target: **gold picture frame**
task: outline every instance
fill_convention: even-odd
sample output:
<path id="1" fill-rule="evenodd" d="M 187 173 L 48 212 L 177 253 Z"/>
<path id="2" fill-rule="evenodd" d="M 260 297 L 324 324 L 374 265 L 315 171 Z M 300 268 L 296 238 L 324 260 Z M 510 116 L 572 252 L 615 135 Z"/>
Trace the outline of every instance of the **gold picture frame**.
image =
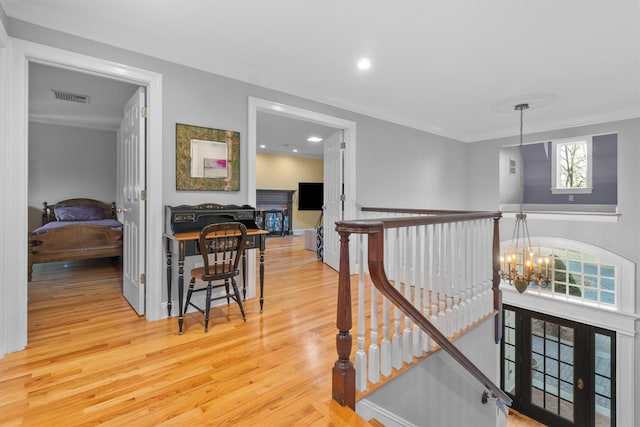
<path id="1" fill-rule="evenodd" d="M 216 129 L 176 123 L 176 190 L 191 191 L 240 191 L 240 132 Z"/>

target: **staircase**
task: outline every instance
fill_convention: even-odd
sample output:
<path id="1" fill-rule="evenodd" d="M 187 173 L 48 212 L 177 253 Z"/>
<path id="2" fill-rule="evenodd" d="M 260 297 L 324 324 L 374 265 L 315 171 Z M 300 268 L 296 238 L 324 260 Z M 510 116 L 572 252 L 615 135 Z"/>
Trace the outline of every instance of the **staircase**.
<path id="1" fill-rule="evenodd" d="M 414 380 L 426 371 L 429 384 L 436 383 L 434 373 L 448 368 L 452 372 L 461 372 L 460 379 L 449 378 L 444 388 L 456 389 L 455 382 L 462 388 L 451 397 L 431 387 L 432 397 L 414 400 L 401 396 L 406 386 L 401 386 L 391 400 L 401 400 L 400 405 L 412 407 L 417 421 L 404 423 L 394 420 L 399 425 L 420 425 L 435 413 L 455 411 L 444 419 L 455 420 L 456 408 L 468 406 L 471 419 L 481 412 L 486 413 L 490 425 L 504 425 L 507 407 L 512 402 L 484 372 L 492 372 L 491 376 L 496 378 L 497 343 L 501 340 L 501 296 L 499 287 L 498 230 L 499 212 L 469 212 L 398 210 L 388 211 L 364 207 L 363 214 L 368 215 L 374 212 L 386 217 L 339 222 L 335 225 L 341 241 L 336 345 L 338 357 L 333 369 L 333 400 L 353 409 L 374 406 L 366 397 L 393 383 L 413 383 L 408 394 L 416 396 L 425 385 Z M 468 334 L 472 335 L 467 354 L 474 354 L 473 361 L 453 343 Z M 351 277 L 351 253 L 355 253 L 358 275 Z M 357 341 L 353 347 L 351 331 L 355 318 Z M 355 316 L 351 302 L 352 298 L 357 301 Z M 356 350 L 353 363 L 350 359 L 352 348 Z M 470 333 L 476 328 L 485 332 L 484 339 L 478 331 Z M 484 360 L 483 370 L 476 365 Z M 386 418 L 383 407 L 379 414 Z"/>

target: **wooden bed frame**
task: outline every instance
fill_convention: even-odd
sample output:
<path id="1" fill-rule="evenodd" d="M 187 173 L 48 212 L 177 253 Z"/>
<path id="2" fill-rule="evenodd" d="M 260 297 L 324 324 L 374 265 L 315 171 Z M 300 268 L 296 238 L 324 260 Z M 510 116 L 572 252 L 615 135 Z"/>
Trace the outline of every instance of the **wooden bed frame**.
<path id="1" fill-rule="evenodd" d="M 123 243 L 122 238 L 122 231 L 103 226 L 92 224 L 73 224 L 65 227 L 53 229 L 41 234 L 34 234 L 30 231 L 28 237 L 28 282 L 32 279 L 33 264 L 41 263 L 112 257 L 118 257 L 122 256 Z M 75 198 L 61 201 L 54 205 L 49 205 L 45 200 L 43 204 L 42 225 L 56 220 L 54 209 L 56 205 L 63 206 L 98 206 L 104 210 L 104 219 L 116 219 L 116 211 L 115 202 L 108 204 L 96 200 L 83 198 Z"/>

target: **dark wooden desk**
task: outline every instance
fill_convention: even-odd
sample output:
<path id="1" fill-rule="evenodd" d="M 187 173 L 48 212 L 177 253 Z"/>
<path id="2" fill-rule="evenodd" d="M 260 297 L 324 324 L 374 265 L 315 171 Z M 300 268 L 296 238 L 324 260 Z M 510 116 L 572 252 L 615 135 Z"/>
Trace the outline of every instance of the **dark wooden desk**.
<path id="1" fill-rule="evenodd" d="M 177 242 L 178 246 L 178 296 L 179 310 L 178 317 L 179 333 L 182 333 L 184 313 L 183 301 L 184 295 L 184 261 L 186 256 L 200 255 L 198 248 L 199 231 L 170 234 L 163 234 L 166 242 L 167 266 L 167 292 L 168 300 L 167 305 L 169 318 L 171 317 L 172 305 L 171 299 L 172 285 L 172 242 Z M 260 257 L 260 312 L 263 312 L 264 295 L 263 297 L 264 283 L 264 260 L 266 236 L 270 233 L 264 230 L 250 229 L 247 232 L 247 240 L 242 260 L 243 284 L 243 297 L 246 298 L 246 250 L 253 249 L 259 249 Z"/>

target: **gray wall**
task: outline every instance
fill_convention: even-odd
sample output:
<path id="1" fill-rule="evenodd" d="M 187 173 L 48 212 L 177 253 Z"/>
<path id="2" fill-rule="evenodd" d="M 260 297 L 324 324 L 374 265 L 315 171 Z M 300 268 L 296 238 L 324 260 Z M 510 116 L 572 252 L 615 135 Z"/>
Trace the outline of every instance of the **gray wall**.
<path id="1" fill-rule="evenodd" d="M 117 147 L 116 132 L 30 122 L 29 127 L 29 181 L 28 192 L 29 214 L 29 229 L 32 230 L 41 225 L 42 202 L 55 203 L 61 200 L 76 197 L 97 199 L 108 203 L 116 200 L 116 187 Z"/>
<path id="2" fill-rule="evenodd" d="M 552 146 L 551 142 L 543 142 L 523 146 L 524 166 L 524 203 L 531 204 L 606 204 L 613 205 L 617 204 L 617 134 L 593 136 L 592 155 L 593 159 L 592 174 L 592 194 L 574 194 L 571 202 L 566 194 L 552 194 L 551 190 L 552 182 Z"/>
<path id="3" fill-rule="evenodd" d="M 617 223 L 606 222 L 529 220 L 529 228 L 532 236 L 554 236 L 584 242 L 607 249 L 636 263 L 640 263 L 640 207 L 637 187 L 640 180 L 640 152 L 638 142 L 640 138 L 640 118 L 594 125 L 553 131 L 529 135 L 525 135 L 525 142 L 558 139 L 576 135 L 618 133 L 617 150 L 618 186 L 618 211 L 621 215 Z M 470 208 L 480 210 L 497 210 L 500 203 L 500 182 L 499 153 L 502 147 L 512 146 L 517 143 L 518 136 L 478 142 L 469 144 L 469 157 L 475 160 L 468 164 L 469 172 L 468 189 Z M 502 219 L 500 228 L 501 236 L 505 239 L 511 236 L 513 221 Z M 640 307 L 640 299 L 636 306 Z"/>
<path id="4" fill-rule="evenodd" d="M 241 135 L 241 171 L 247 167 L 246 141 L 247 129 L 248 97 L 253 96 L 351 120 L 357 123 L 357 201 L 360 205 L 375 206 L 411 205 L 408 207 L 421 207 L 466 209 L 466 145 L 456 141 L 340 109 L 287 94 L 248 84 L 242 82 L 50 30 L 9 18 L 8 31 L 11 36 L 89 55 L 160 73 L 163 77 L 163 169 L 163 204 L 176 205 L 209 202 L 243 204 L 247 199 L 247 183 L 243 181 L 246 175 L 241 172 L 240 192 L 179 192 L 175 190 L 175 124 L 180 123 L 239 131 Z"/>
<path id="5" fill-rule="evenodd" d="M 416 425 L 421 426 L 457 427 L 462 426 L 496 426 L 496 407 L 493 401 L 485 405 L 480 402 L 484 387 L 474 378 L 464 370 L 447 354 L 441 351 L 423 361 L 416 367 L 400 375 L 382 388 L 371 393 L 365 398 L 375 404 Z M 498 347 L 493 343 L 494 325 L 493 318 L 479 325 L 469 334 L 464 335 L 457 339 L 455 344 L 471 361 L 495 383 L 499 384 L 495 355 Z"/>
<path id="6" fill-rule="evenodd" d="M 617 205 L 620 216 L 617 222 L 608 222 L 565 220 L 549 220 L 529 218 L 528 223 L 531 236 L 550 236 L 588 243 L 592 245 L 604 248 L 632 261 L 636 264 L 636 277 L 634 285 L 636 290 L 635 312 L 640 313 L 640 294 L 638 266 L 640 262 L 640 198 L 638 194 L 638 185 L 640 181 L 640 146 L 640 119 L 627 120 L 525 135 L 525 142 L 550 140 L 581 135 L 618 133 L 617 148 Z M 468 183 L 470 208 L 480 210 L 498 210 L 500 193 L 499 176 L 500 148 L 517 144 L 518 135 L 510 138 L 504 138 L 469 144 L 469 156 L 475 160 L 469 163 L 469 179 Z M 514 224 L 513 219 L 503 218 L 500 225 L 500 234 L 503 241 L 511 237 Z M 636 400 L 640 395 L 640 370 L 636 364 L 635 375 L 635 392 Z M 640 336 L 635 336 L 635 353 L 640 355 Z M 640 420 L 640 406 L 635 406 L 635 419 Z M 618 372 L 624 372 L 625 366 L 618 366 Z M 636 330 L 640 329 L 640 321 L 636 321 Z"/>

